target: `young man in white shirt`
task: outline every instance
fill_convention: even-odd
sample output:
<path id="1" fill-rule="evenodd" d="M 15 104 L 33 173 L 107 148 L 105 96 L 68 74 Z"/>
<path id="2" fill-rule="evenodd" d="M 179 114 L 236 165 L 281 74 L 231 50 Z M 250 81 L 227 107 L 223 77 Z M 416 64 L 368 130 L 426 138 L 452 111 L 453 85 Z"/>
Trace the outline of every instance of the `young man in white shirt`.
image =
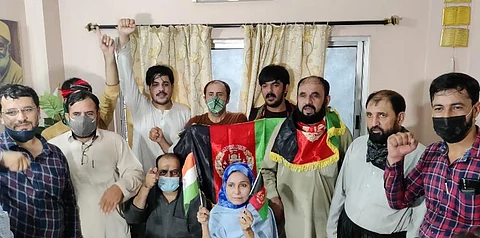
<path id="1" fill-rule="evenodd" d="M 369 134 L 360 137 L 354 140 L 347 151 L 341 170 L 338 176 L 327 224 L 327 233 L 329 238 L 343 237 L 354 238 L 367 237 L 371 238 L 389 237 L 394 238 L 417 237 L 417 233 L 426 211 L 425 202 L 418 201 L 418 206 L 408 209 L 396 210 L 389 207 L 385 193 L 383 176 L 387 157 L 387 139 L 390 135 L 407 130 L 402 126 L 405 116 L 406 104 L 404 98 L 396 92 L 389 90 L 383 90 L 373 93 L 367 98 L 366 107 L 367 125 Z M 408 155 L 405 164 L 405 171 L 411 171 L 417 163 L 426 146 L 419 144 L 416 150 Z"/>
<path id="2" fill-rule="evenodd" d="M 88 91 L 81 90 L 70 94 L 66 102 L 68 110 L 66 116 L 71 130 L 52 139 L 49 142 L 59 147 L 67 158 L 79 208 L 81 225 L 84 237 L 130 238 L 130 230 L 125 220 L 120 213 L 119 205 L 134 196 L 143 182 L 143 172 L 142 167 L 124 139 L 116 133 L 96 128 L 99 117 L 99 101 L 97 97 Z"/>
<path id="3" fill-rule="evenodd" d="M 146 74 L 145 80 L 151 96 L 151 100 L 141 93 L 135 79 L 132 67 L 133 63 L 129 41 L 129 36 L 135 29 L 135 19 L 121 19 L 118 24 L 119 42 L 119 46 L 117 50 L 117 64 L 119 68 L 119 75 L 121 88 L 127 105 L 133 117 L 133 150 L 142 164 L 145 171 L 156 166 L 155 161 L 158 156 L 168 152 L 171 145 L 176 143 L 179 138 L 178 134 L 182 131 L 186 123 L 190 118 L 190 109 L 186 106 L 172 101 L 172 96 L 174 84 L 174 76 L 172 71 L 168 66 L 156 65 L 149 68 Z"/>

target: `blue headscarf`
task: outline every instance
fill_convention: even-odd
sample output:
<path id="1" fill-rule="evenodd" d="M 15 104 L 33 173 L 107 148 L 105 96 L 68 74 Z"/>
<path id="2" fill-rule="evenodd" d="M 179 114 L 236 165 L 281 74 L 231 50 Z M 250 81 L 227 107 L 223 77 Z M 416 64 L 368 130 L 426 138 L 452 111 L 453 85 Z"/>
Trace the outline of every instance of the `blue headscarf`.
<path id="1" fill-rule="evenodd" d="M 243 207 L 249 202 L 248 199 L 245 203 L 238 205 L 236 205 L 230 202 L 227 197 L 226 192 L 227 181 L 231 174 L 235 172 L 240 172 L 246 176 L 247 176 L 250 181 L 251 185 L 252 186 L 253 186 L 255 178 L 254 177 L 253 172 L 250 168 L 246 163 L 236 162 L 238 163 L 233 163 L 226 168 L 224 172 L 222 182 L 222 186 L 219 192 L 219 200 L 218 205 L 229 208 L 235 209 Z"/>

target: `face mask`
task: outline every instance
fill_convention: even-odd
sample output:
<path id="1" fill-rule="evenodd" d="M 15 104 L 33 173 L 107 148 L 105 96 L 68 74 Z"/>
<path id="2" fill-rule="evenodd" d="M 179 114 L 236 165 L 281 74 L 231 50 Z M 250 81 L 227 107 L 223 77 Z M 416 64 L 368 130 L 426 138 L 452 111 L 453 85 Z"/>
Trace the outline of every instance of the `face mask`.
<path id="1" fill-rule="evenodd" d="M 172 192 L 177 190 L 179 186 L 180 177 L 170 177 L 160 176 L 159 180 L 158 181 L 158 186 L 162 192 Z"/>
<path id="2" fill-rule="evenodd" d="M 464 139 L 469 131 L 473 124 L 473 115 L 467 124 L 467 119 L 468 113 L 467 115 L 448 117 L 433 117 L 433 125 L 434 129 L 438 136 L 440 136 L 445 142 L 450 143 L 455 143 L 459 142 Z"/>
<path id="3" fill-rule="evenodd" d="M 218 114 L 224 109 L 225 105 L 225 101 L 217 97 L 211 97 L 207 102 L 207 107 L 210 112 L 214 114 Z"/>
<path id="4" fill-rule="evenodd" d="M 26 142 L 30 140 L 35 136 L 36 132 L 35 133 L 36 127 L 31 130 L 25 130 L 19 131 L 13 130 L 7 127 L 5 127 L 5 130 L 12 139 L 19 142 Z"/>
<path id="5" fill-rule="evenodd" d="M 95 132 L 96 128 L 96 120 L 86 116 L 79 116 L 74 118 L 70 118 L 69 125 L 74 135 L 80 138 L 85 138 L 90 136 Z"/>

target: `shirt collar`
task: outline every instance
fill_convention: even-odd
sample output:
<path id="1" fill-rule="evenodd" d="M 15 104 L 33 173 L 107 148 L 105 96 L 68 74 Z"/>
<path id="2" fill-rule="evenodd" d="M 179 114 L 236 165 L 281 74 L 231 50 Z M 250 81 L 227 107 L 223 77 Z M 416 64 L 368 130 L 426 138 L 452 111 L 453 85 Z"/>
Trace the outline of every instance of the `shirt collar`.
<path id="1" fill-rule="evenodd" d="M 78 141 L 73 137 L 73 133 L 70 129 L 70 131 L 66 133 L 68 133 L 68 142 L 71 143 L 74 141 Z M 100 132 L 100 129 L 97 128 L 95 134 L 95 139 L 102 139 L 103 137 L 103 133 Z M 90 140 L 86 142 L 92 141 L 93 140 Z"/>
<path id="2" fill-rule="evenodd" d="M 5 131 L 0 135 L 2 135 L 5 148 L 10 151 L 18 151 L 19 146 L 18 146 L 17 142 L 10 137 L 6 131 Z M 35 137 L 40 140 L 40 141 L 42 144 L 42 153 L 44 153 L 47 155 L 48 155 L 53 151 L 51 151 L 47 141 L 46 140 L 46 139 L 39 134 L 35 134 Z"/>
<path id="3" fill-rule="evenodd" d="M 480 149 L 479 151 L 480 143 L 480 127 L 476 126 L 477 132 L 477 136 L 471 147 L 464 153 L 462 157 L 455 161 L 456 162 L 467 162 L 468 158 L 476 157 L 480 157 Z M 441 140 L 440 144 L 440 148 L 441 154 L 447 158 L 448 158 L 448 147 L 446 142 Z"/>

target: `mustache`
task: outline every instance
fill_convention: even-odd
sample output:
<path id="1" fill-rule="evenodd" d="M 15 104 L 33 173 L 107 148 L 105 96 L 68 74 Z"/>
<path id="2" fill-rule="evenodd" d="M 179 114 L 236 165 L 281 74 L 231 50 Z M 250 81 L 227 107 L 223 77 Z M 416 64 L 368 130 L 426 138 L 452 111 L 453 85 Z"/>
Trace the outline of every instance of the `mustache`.
<path id="1" fill-rule="evenodd" d="M 156 94 L 157 97 L 163 94 L 164 95 L 166 96 L 167 94 L 164 92 L 160 92 Z"/>
<path id="2" fill-rule="evenodd" d="M 314 105 L 311 104 L 307 104 L 302 107 L 302 111 L 306 109 L 306 108 L 310 108 L 314 110 L 315 112 L 316 110 L 316 109 Z"/>
<path id="3" fill-rule="evenodd" d="M 23 122 L 22 122 L 14 124 L 14 128 L 20 127 L 23 126 L 27 126 L 32 125 L 33 127 L 33 123 L 31 122 L 25 121 Z"/>
<path id="4" fill-rule="evenodd" d="M 383 135 L 385 132 L 383 129 L 378 126 L 374 126 L 370 128 L 369 131 L 371 134 L 373 131 L 374 130 L 378 130 L 382 132 Z"/>
<path id="5" fill-rule="evenodd" d="M 269 93 L 266 95 L 266 99 L 267 98 L 271 97 L 276 98 L 276 95 L 273 93 Z"/>

